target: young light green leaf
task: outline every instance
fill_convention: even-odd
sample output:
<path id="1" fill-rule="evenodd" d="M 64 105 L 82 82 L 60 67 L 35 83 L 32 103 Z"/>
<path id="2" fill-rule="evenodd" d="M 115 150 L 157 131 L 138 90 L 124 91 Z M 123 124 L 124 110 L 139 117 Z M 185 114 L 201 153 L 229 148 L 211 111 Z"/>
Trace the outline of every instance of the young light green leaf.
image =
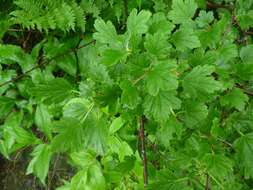
<path id="1" fill-rule="evenodd" d="M 210 11 L 208 12 L 201 10 L 198 17 L 197 16 L 196 21 L 198 25 L 200 28 L 208 26 L 208 24 L 210 24 L 214 19 L 213 12 Z"/>
<path id="2" fill-rule="evenodd" d="M 83 168 L 81 169 L 85 169 L 87 168 L 92 164 L 96 163 L 97 162 L 96 159 L 96 154 L 93 152 L 83 151 L 79 151 L 81 152 L 74 152 L 70 154 L 70 156 L 71 160 L 74 165 Z"/>
<path id="3" fill-rule="evenodd" d="M 42 104 L 41 104 L 37 106 L 35 113 L 35 123 L 38 127 L 47 137 L 47 138 L 51 139 L 52 138 L 51 129 L 51 116 L 46 106 Z"/>
<path id="4" fill-rule="evenodd" d="M 118 117 L 114 119 L 111 124 L 109 128 L 109 134 L 113 134 L 119 130 L 124 124 L 124 122 L 122 118 L 120 117 Z"/>
<path id="5" fill-rule="evenodd" d="M 172 9 L 168 14 L 169 19 L 173 21 L 173 23 L 177 24 L 181 24 L 186 22 L 190 20 L 194 15 L 197 8 L 197 5 L 194 0 L 173 0 L 172 3 Z"/>
<path id="6" fill-rule="evenodd" d="M 137 14 L 137 10 L 135 9 L 133 9 L 130 14 L 127 20 L 127 30 L 132 34 L 142 34 L 147 32 L 148 28 L 148 27 L 147 23 L 150 17 L 151 17 L 151 13 L 148 11 L 143 10 L 141 11 Z"/>
<path id="7" fill-rule="evenodd" d="M 45 185 L 45 179 L 47 176 L 48 171 L 52 153 L 50 145 L 44 144 L 40 144 L 34 149 L 31 155 L 33 156 L 33 157 L 28 166 L 27 171 L 26 173 L 29 174 L 33 173 L 34 174 L 39 178 L 41 182 Z"/>
<path id="8" fill-rule="evenodd" d="M 8 147 L 6 145 L 5 141 L 1 140 L 0 141 L 0 152 L 5 158 L 9 159 L 9 154 Z"/>
<path id="9" fill-rule="evenodd" d="M 114 26 L 111 21 L 104 22 L 102 19 L 97 19 L 95 22 L 94 26 L 97 31 L 97 32 L 94 33 L 93 37 L 99 42 L 107 44 L 111 44 L 115 45 L 119 44 L 120 41 Z"/>
<path id="10" fill-rule="evenodd" d="M 80 170 L 71 180 L 71 190 L 94 190 L 92 189 L 100 190 L 104 190 L 106 186 L 104 177 L 100 167 L 96 164 L 93 164 L 87 169 Z"/>
<path id="11" fill-rule="evenodd" d="M 67 118 L 74 118 L 81 122 L 79 123 L 84 123 L 86 119 L 90 119 L 92 116 L 92 111 L 94 104 L 83 98 L 73 98 L 68 103 L 67 102 L 63 108 L 63 116 Z"/>
<path id="12" fill-rule="evenodd" d="M 31 145 L 35 144 L 38 144 L 40 142 L 40 138 L 39 140 L 32 132 L 29 132 L 22 127 L 20 126 L 14 126 L 16 127 L 12 127 L 13 133 L 14 138 L 15 136 L 15 140 L 16 142 L 18 147 L 22 147 Z"/>
<path id="13" fill-rule="evenodd" d="M 7 63 L 19 62 L 17 63 L 21 62 L 25 55 L 23 51 L 19 46 L 11 45 L 6 45 L 0 44 L 0 63 L 9 64 Z"/>
<path id="14" fill-rule="evenodd" d="M 109 150 L 114 153 L 118 154 L 119 158 L 120 161 L 122 162 L 126 156 L 130 156 L 133 155 L 133 151 L 129 144 L 127 142 L 123 141 L 119 138 L 115 136 L 110 136 L 108 140 L 108 142 Z"/>

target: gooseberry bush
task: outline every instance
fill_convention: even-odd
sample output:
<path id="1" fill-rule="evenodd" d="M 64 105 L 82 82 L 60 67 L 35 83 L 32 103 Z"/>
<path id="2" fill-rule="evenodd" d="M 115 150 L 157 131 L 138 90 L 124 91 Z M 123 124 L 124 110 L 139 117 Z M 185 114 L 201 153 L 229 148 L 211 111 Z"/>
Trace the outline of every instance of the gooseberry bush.
<path id="1" fill-rule="evenodd" d="M 7 162 L 15 162 L 22 154 L 27 161 L 25 174 L 35 176 L 42 189 L 73 190 L 135 190 L 140 189 L 163 190 L 249 190 L 253 188 L 253 48 L 252 42 L 253 32 L 253 0 L 247 0 L 68 0 L 1 0 L 0 37 L 0 153 Z M 66 174 L 60 171 L 65 168 Z"/>

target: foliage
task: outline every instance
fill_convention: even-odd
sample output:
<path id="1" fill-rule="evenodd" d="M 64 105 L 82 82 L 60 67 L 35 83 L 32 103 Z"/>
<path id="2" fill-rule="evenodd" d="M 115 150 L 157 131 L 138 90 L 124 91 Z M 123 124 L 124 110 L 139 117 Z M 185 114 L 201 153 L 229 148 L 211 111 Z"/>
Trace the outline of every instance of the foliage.
<path id="1" fill-rule="evenodd" d="M 205 0 L 138 0 L 134 1 L 98 0 L 15 0 L 5 4 L 1 11 L 0 28 L 0 150 L 1 155 L 10 161 L 15 159 L 15 155 L 28 151 L 30 155 L 26 173 L 35 175 L 44 187 L 50 189 L 50 182 L 57 171 L 55 167 L 59 156 L 67 163 L 61 167 L 72 168 L 67 178 L 59 172 L 57 185 L 52 188 L 59 190 L 110 190 L 144 189 L 144 179 L 148 178 L 147 189 L 169 189 L 200 190 L 204 189 L 221 190 L 249 190 L 253 188 L 253 77 L 253 44 L 253 2 L 249 0 L 216 0 L 212 2 Z M 141 136 L 140 127 L 144 123 L 145 135 Z M 147 164 L 143 157 L 145 153 L 147 157 Z M 143 148 L 143 142 L 146 147 L 146 152 Z M 143 173 L 145 166 L 148 171 Z"/>

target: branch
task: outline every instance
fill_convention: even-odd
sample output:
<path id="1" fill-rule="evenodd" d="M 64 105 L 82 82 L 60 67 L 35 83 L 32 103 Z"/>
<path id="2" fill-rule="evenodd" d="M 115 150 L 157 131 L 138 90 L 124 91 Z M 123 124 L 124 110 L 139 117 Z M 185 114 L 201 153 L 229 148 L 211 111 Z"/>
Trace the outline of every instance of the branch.
<path id="1" fill-rule="evenodd" d="M 253 37 L 253 31 L 245 31 L 244 33 L 247 35 L 252 35 Z"/>
<path id="2" fill-rule="evenodd" d="M 253 96 L 253 92 L 250 91 L 246 89 L 241 85 L 237 83 L 236 86 L 237 87 L 241 89 L 244 93 L 250 96 Z"/>
<path id="3" fill-rule="evenodd" d="M 63 56 L 69 53 L 74 52 L 77 50 L 81 49 L 95 43 L 95 40 L 93 40 L 89 42 L 76 48 L 69 49 L 69 50 L 63 53 L 57 55 L 49 59 L 42 62 L 43 63 L 38 64 L 39 61 L 37 61 L 37 64 L 33 67 L 22 74 L 15 77 L 5 82 L 0 84 L 0 87 L 4 86 L 10 83 L 13 83 L 29 74 L 31 72 L 35 70 L 40 67 L 48 64 L 55 59 Z"/>
<path id="4" fill-rule="evenodd" d="M 139 135 L 141 143 L 141 153 L 143 161 L 143 171 L 144 183 L 144 187 L 147 187 L 148 183 L 148 177 L 147 160 L 146 149 L 145 145 L 146 147 L 145 136 L 145 118 L 143 115 L 140 119 L 140 128 Z"/>
<path id="5" fill-rule="evenodd" d="M 229 10 L 231 13 L 233 11 L 234 7 L 230 5 L 220 4 L 209 1 L 207 1 L 206 4 L 208 8 L 212 9 L 223 8 Z"/>

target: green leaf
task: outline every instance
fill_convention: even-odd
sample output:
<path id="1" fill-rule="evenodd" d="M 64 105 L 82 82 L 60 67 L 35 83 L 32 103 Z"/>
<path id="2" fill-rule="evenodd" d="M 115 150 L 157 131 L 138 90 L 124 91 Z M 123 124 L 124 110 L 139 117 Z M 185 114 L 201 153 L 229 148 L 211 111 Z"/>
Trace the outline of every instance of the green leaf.
<path id="1" fill-rule="evenodd" d="M 41 104 L 37 106 L 35 114 L 35 123 L 42 132 L 50 139 L 52 138 L 51 129 L 51 116 L 46 106 L 42 104 Z"/>
<path id="2" fill-rule="evenodd" d="M 106 49 L 106 50 L 102 52 L 102 58 L 101 62 L 106 65 L 110 65 L 109 66 L 116 64 L 120 61 L 125 59 L 127 55 L 127 51 L 126 50 L 118 49 Z"/>
<path id="3" fill-rule="evenodd" d="M 242 62 L 249 63 L 253 64 L 253 55 L 252 53 L 253 49 L 253 45 L 248 45 L 243 47 L 242 47 L 240 51 L 240 58 L 244 61 Z"/>
<path id="4" fill-rule="evenodd" d="M 187 75 L 183 78 L 182 85 L 186 94 L 193 98 L 195 98 L 200 95 L 203 95 L 213 93 L 221 89 L 221 84 L 217 81 L 211 76 L 210 76 L 214 71 L 214 66 L 204 65 L 202 66 L 198 66 L 194 68 L 193 69 L 193 70 L 186 74 Z"/>
<path id="5" fill-rule="evenodd" d="M 183 117 L 184 117 L 184 119 L 186 126 L 191 128 L 195 127 L 199 127 L 201 121 L 202 121 L 206 118 L 208 114 L 208 110 L 207 106 L 203 103 L 195 101 L 185 101 L 183 105 L 184 105 L 185 113 Z"/>
<path id="6" fill-rule="evenodd" d="M 24 114 L 23 110 L 19 110 L 21 111 L 16 111 L 9 114 L 7 118 L 5 120 L 4 125 L 14 127 L 20 127 L 22 124 L 22 122 L 24 118 Z"/>
<path id="7" fill-rule="evenodd" d="M 140 100 L 139 94 L 137 88 L 129 81 L 125 80 L 121 82 L 120 86 L 122 90 L 121 98 L 121 102 L 127 107 L 131 109 L 133 109 L 139 104 Z"/>
<path id="8" fill-rule="evenodd" d="M 166 168 L 159 170 L 156 174 L 156 178 L 148 185 L 147 189 L 150 190 L 158 189 L 161 190 L 193 190 L 192 188 L 187 185 L 188 178 L 187 177 L 175 176 L 174 172 L 170 171 L 170 170 Z"/>
<path id="9" fill-rule="evenodd" d="M 156 134 L 158 140 L 163 146 L 168 147 L 170 146 L 170 142 L 173 138 L 175 133 L 179 138 L 180 138 L 182 134 L 183 128 L 182 124 L 177 121 L 174 117 L 170 117 L 165 123 L 161 125 L 161 126 L 158 130 Z"/>
<path id="10" fill-rule="evenodd" d="M 133 9 L 130 14 L 127 20 L 127 30 L 132 34 L 142 34 L 147 32 L 148 28 L 148 27 L 147 23 L 150 17 L 151 17 L 151 13 L 148 11 L 143 10 L 141 11 L 137 14 L 137 10 L 135 9 Z"/>
<path id="11" fill-rule="evenodd" d="M 100 155 L 104 155 L 107 150 L 107 144 L 108 132 L 108 127 L 106 122 L 104 119 L 100 118 L 100 119 L 95 121 L 95 122 L 90 123 L 86 123 L 84 134 L 85 134 L 85 146 L 92 149 L 93 150 L 98 154 Z"/>
<path id="12" fill-rule="evenodd" d="M 229 106 L 231 108 L 235 108 L 240 111 L 243 111 L 245 107 L 246 103 L 247 103 L 249 98 L 248 97 L 246 94 L 244 94 L 242 90 L 237 88 L 235 88 L 225 95 L 226 96 L 221 97 L 221 105 L 224 106 Z"/>
<path id="13" fill-rule="evenodd" d="M 227 157 L 221 154 L 213 154 L 209 153 L 204 156 L 202 161 L 206 166 L 206 168 L 209 175 L 210 173 L 211 178 L 214 177 L 216 181 L 217 180 L 222 181 L 223 179 L 228 177 L 233 171 L 233 165 L 231 160 Z"/>
<path id="14" fill-rule="evenodd" d="M 0 44 L 0 63 L 4 63 L 4 64 L 16 62 L 21 62 L 25 55 L 23 51 L 19 46 L 11 45 L 6 45 Z"/>
<path id="15" fill-rule="evenodd" d="M 241 79 L 246 80 L 252 80 L 253 78 L 253 64 L 250 64 L 240 63 L 235 66 L 237 71 L 237 74 Z"/>
<path id="16" fill-rule="evenodd" d="M 0 140 L 0 152 L 5 158 L 9 159 L 9 153 L 7 149 L 7 147 L 4 141 L 2 140 Z"/>
<path id="17" fill-rule="evenodd" d="M 71 95 L 73 87 L 72 86 L 68 81 L 62 78 L 57 78 L 53 79 L 44 83 L 38 84 L 30 89 L 30 93 L 34 96 L 39 100 L 41 100 L 46 104 L 59 103 L 63 101 L 68 99 Z"/>
<path id="18" fill-rule="evenodd" d="M 54 124 L 55 128 L 55 130 L 58 134 L 52 139 L 52 151 L 57 152 L 64 152 L 71 151 L 69 152 L 78 151 L 83 148 L 84 148 L 84 137 L 85 135 L 84 130 L 84 126 L 81 125 L 76 119 L 72 118 L 64 118 L 59 121 L 58 121 Z"/>
<path id="19" fill-rule="evenodd" d="M 78 53 L 78 57 L 80 68 L 80 74 L 84 77 L 86 77 L 91 79 L 94 81 L 104 83 L 111 83 L 111 79 L 107 70 L 107 66 L 99 63 L 97 54 L 98 54 L 97 50 L 95 46 L 88 46 L 88 47 L 81 49 L 76 53 Z"/>
<path id="20" fill-rule="evenodd" d="M 185 28 L 181 28 L 174 33 L 173 33 L 171 41 L 175 45 L 177 49 L 183 51 L 188 49 L 193 49 L 201 46 L 200 42 L 197 36 L 192 29 L 183 27 Z"/>
<path id="21" fill-rule="evenodd" d="M 239 138 L 234 142 L 234 146 L 237 154 L 238 160 L 238 161 L 237 165 L 244 170 L 244 174 L 246 178 L 253 177 L 253 166 L 252 162 L 253 158 L 253 133 L 249 133 Z"/>
<path id="22" fill-rule="evenodd" d="M 117 132 L 124 124 L 124 122 L 121 117 L 118 117 L 114 119 L 111 124 L 109 128 L 109 134 L 113 134 Z"/>
<path id="23" fill-rule="evenodd" d="M 171 47 L 171 46 L 168 42 L 168 36 L 164 33 L 156 32 L 158 33 L 151 34 L 147 34 L 146 37 L 144 44 L 144 46 L 148 52 L 149 53 L 153 56 L 157 57 L 158 58 L 166 58 L 168 56 L 168 52 Z"/>
<path id="24" fill-rule="evenodd" d="M 101 19 L 97 19 L 95 22 L 94 26 L 97 31 L 97 32 L 94 33 L 93 37 L 99 42 L 112 45 L 111 44 L 115 45 L 119 44 L 120 41 L 114 26 L 111 21 L 107 21 L 106 23 Z"/>
<path id="25" fill-rule="evenodd" d="M 247 12 L 244 11 L 244 13 L 237 15 L 237 18 L 241 28 L 244 30 L 246 30 L 253 26 L 253 10 L 251 10 Z"/>
<path id="26" fill-rule="evenodd" d="M 70 190 L 94 190 L 92 189 L 100 190 L 104 190 L 106 186 L 105 180 L 102 172 L 100 167 L 97 165 L 93 164 L 87 169 L 80 170 L 71 180 L 71 186 Z"/>
<path id="27" fill-rule="evenodd" d="M 196 21 L 198 25 L 200 28 L 208 26 L 208 24 L 210 24 L 214 19 L 213 12 L 209 11 L 210 12 L 203 11 L 205 10 L 201 10 L 198 17 L 197 16 Z"/>
<path id="28" fill-rule="evenodd" d="M 81 122 L 79 123 L 84 123 L 86 119 L 90 119 L 92 116 L 92 112 L 91 114 L 94 104 L 89 102 L 89 101 L 83 98 L 74 98 L 72 99 L 64 105 L 63 110 L 63 116 L 67 118 L 74 118 L 79 121 Z"/>
<path id="29" fill-rule="evenodd" d="M 179 109 L 181 105 L 181 101 L 175 96 L 175 92 L 171 91 L 159 91 L 159 93 L 155 96 L 148 95 L 145 97 L 143 106 L 145 115 L 149 116 L 147 117 L 152 117 L 157 121 L 163 121 L 167 120 L 173 111 L 173 109 Z"/>
<path id="30" fill-rule="evenodd" d="M 52 153 L 51 154 L 51 149 L 50 145 L 45 144 L 41 144 L 37 146 L 36 146 L 31 154 L 33 157 L 28 166 L 26 174 L 30 174 L 32 173 L 36 175 L 41 181 L 45 186 L 45 179 L 47 176 L 48 171 Z"/>
<path id="31" fill-rule="evenodd" d="M 149 71 L 145 80 L 147 90 L 150 95 L 155 96 L 159 93 L 160 90 L 165 90 L 163 91 L 169 90 L 173 90 L 177 89 L 178 85 L 178 83 L 176 73 L 175 71 L 176 65 L 175 61 L 171 60 L 167 60 L 169 61 L 164 61 L 160 62 L 154 66 L 150 72 Z"/>
<path id="32" fill-rule="evenodd" d="M 178 24 L 184 23 L 190 20 L 194 15 L 197 8 L 197 5 L 194 0 L 173 0 L 172 3 L 172 9 L 168 14 L 169 19 L 173 21 L 173 23 Z"/>
<path id="33" fill-rule="evenodd" d="M 149 32 L 152 34 L 158 33 L 169 34 L 170 34 L 173 29 L 174 29 L 175 25 L 169 21 L 167 19 L 164 13 L 163 12 L 160 12 L 153 14 L 151 19 L 150 22 Z"/>
<path id="34" fill-rule="evenodd" d="M 11 111 L 15 104 L 15 99 L 4 96 L 0 96 L 0 118 L 5 116 Z"/>
<path id="35" fill-rule="evenodd" d="M 91 164 L 96 163 L 96 156 L 95 154 L 91 152 L 86 152 L 83 151 L 79 152 L 74 152 L 70 154 L 71 161 L 74 165 L 82 168 L 83 169 L 88 168 Z"/>
<path id="36" fill-rule="evenodd" d="M 77 71 L 77 63 L 76 63 L 77 61 L 74 54 L 68 54 L 61 56 L 62 57 L 56 59 L 56 62 L 59 67 L 64 71 L 70 75 L 73 76 L 75 76 Z"/>
<path id="37" fill-rule="evenodd" d="M 125 141 L 124 141 L 119 138 L 115 136 L 110 136 L 108 140 L 108 144 L 110 152 L 118 154 L 119 158 L 120 161 L 122 162 L 126 156 L 130 156 L 133 155 L 133 151 L 129 144 Z"/>
<path id="38" fill-rule="evenodd" d="M 221 47 L 218 51 L 219 51 L 219 55 L 221 63 L 225 63 L 238 56 L 238 52 L 237 47 L 235 44 L 225 44 L 225 45 Z"/>
<path id="39" fill-rule="evenodd" d="M 36 144 L 38 144 L 40 141 L 41 140 L 37 138 L 33 133 L 29 132 L 22 127 L 18 126 L 14 126 L 16 127 L 11 127 L 13 131 L 13 136 L 15 137 L 15 141 L 16 141 L 18 147 L 22 147 L 31 145 Z"/>

